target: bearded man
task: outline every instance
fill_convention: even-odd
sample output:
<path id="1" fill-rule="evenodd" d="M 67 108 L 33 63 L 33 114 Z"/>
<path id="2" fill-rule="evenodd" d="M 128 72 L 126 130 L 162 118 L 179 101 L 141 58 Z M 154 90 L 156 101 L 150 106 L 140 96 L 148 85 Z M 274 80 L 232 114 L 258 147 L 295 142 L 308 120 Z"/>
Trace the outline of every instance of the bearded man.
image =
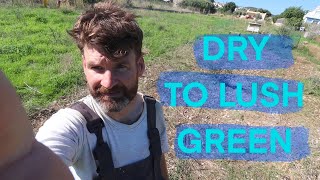
<path id="1" fill-rule="evenodd" d="M 72 30 L 68 32 L 75 40 L 82 56 L 82 64 L 90 94 L 68 108 L 60 110 L 44 123 L 35 138 L 54 152 L 69 168 L 75 179 L 168 179 L 168 175 L 164 153 L 169 151 L 163 112 L 160 103 L 151 98 L 138 92 L 138 80 L 145 71 L 145 67 L 142 50 L 143 34 L 137 23 L 133 14 L 122 9 L 111 3 L 99 3 L 79 17 Z"/>

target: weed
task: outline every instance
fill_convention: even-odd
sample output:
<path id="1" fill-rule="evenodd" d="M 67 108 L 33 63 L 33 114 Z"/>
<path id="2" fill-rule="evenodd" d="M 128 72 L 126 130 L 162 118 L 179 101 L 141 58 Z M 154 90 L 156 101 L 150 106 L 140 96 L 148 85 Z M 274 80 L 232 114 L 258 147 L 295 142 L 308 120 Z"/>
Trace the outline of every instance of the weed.
<path id="1" fill-rule="evenodd" d="M 73 15 L 77 14 L 75 11 L 69 8 L 62 8 L 61 11 L 63 14 L 69 15 Z"/>
<path id="2" fill-rule="evenodd" d="M 159 27 L 158 25 L 158 30 L 161 31 L 167 30 L 165 28 L 165 26 L 161 25 Z"/>
<path id="3" fill-rule="evenodd" d="M 308 78 L 303 81 L 304 85 L 304 94 L 318 96 L 320 96 L 320 79 L 318 78 Z"/>
<path id="4" fill-rule="evenodd" d="M 169 174 L 169 179 L 172 180 L 190 180 L 192 179 L 190 171 L 191 171 L 190 165 L 187 160 L 181 160 L 179 159 L 176 165 L 174 172 Z"/>
<path id="5" fill-rule="evenodd" d="M 15 9 L 14 12 L 17 20 L 20 20 L 18 21 L 22 20 L 23 17 L 21 11 L 19 9 Z"/>
<path id="6" fill-rule="evenodd" d="M 48 22 L 48 19 L 44 17 L 36 17 L 35 21 L 38 22 L 45 24 L 49 23 Z"/>
<path id="7" fill-rule="evenodd" d="M 297 50 L 296 52 L 300 55 L 306 57 L 307 59 L 315 64 L 320 65 L 320 61 L 311 53 L 308 47 L 303 45 L 304 46 L 297 46 L 299 47 L 295 49 Z"/>
<path id="8" fill-rule="evenodd" d="M 153 6 L 152 5 L 148 5 L 147 8 L 147 9 L 152 10 L 153 8 Z"/>

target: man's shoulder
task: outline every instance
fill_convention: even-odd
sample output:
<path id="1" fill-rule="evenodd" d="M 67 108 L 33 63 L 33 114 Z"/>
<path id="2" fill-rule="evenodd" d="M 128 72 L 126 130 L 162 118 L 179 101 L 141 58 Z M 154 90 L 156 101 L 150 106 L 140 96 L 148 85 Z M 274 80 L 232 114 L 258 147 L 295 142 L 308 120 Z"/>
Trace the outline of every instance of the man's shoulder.
<path id="1" fill-rule="evenodd" d="M 161 129 L 163 125 L 164 127 L 164 122 L 165 120 L 162 106 L 161 102 L 156 98 L 152 96 L 147 95 L 140 93 L 140 96 L 141 94 L 144 98 L 145 97 L 147 96 L 152 98 L 156 101 L 155 105 L 156 115 L 156 119 L 157 127 L 159 127 L 160 125 Z"/>
<path id="2" fill-rule="evenodd" d="M 149 94 L 144 94 L 139 92 L 139 95 L 144 98 L 145 101 L 145 98 L 149 97 L 155 100 L 156 102 L 156 107 L 159 108 L 157 107 L 162 107 L 161 103 L 156 97 L 148 95 Z"/>
<path id="3" fill-rule="evenodd" d="M 72 108 L 71 109 L 72 105 L 68 106 L 59 110 L 55 113 L 45 122 L 44 126 L 60 127 L 63 126 L 83 126 L 81 125 L 85 124 L 85 120 L 81 113 L 78 111 Z M 85 97 L 79 100 L 77 101 L 81 101 L 87 104 L 88 98 L 89 97 Z"/>

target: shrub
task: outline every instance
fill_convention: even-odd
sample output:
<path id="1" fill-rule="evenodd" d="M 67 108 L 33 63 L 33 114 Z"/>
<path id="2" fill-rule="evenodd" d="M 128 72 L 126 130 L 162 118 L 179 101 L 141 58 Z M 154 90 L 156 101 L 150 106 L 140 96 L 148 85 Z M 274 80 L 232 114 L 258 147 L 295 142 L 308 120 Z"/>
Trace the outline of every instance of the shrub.
<path id="1" fill-rule="evenodd" d="M 208 1 L 204 0 L 184 0 L 178 4 L 180 5 L 178 6 L 185 7 L 190 7 L 195 8 L 201 12 L 202 13 L 214 13 L 216 12 L 214 4 Z"/>
<path id="2" fill-rule="evenodd" d="M 284 36 L 290 36 L 294 30 L 291 26 L 283 25 L 285 26 L 282 26 L 276 29 L 276 33 L 279 35 Z"/>
<path id="3" fill-rule="evenodd" d="M 317 96 L 320 96 L 320 79 L 316 78 L 309 78 L 303 81 L 304 82 L 305 90 L 305 94 Z"/>
<path id="4" fill-rule="evenodd" d="M 232 13 L 238 16 L 245 15 L 247 15 L 247 11 L 242 9 L 240 10 L 235 11 Z"/>
<path id="5" fill-rule="evenodd" d="M 306 27 L 307 25 L 306 29 L 307 33 L 306 31 L 305 37 L 309 39 L 315 39 L 320 36 L 320 25 L 316 24 L 307 24 Z"/>
<path id="6" fill-rule="evenodd" d="M 229 2 L 227 3 L 223 6 L 222 11 L 225 12 L 233 13 L 234 12 L 236 7 L 237 7 L 235 3 L 233 2 Z"/>
<path id="7" fill-rule="evenodd" d="M 297 31 L 302 24 L 302 21 L 305 14 L 305 11 L 302 10 L 301 7 L 290 7 L 285 10 L 285 11 L 280 14 L 281 17 L 286 18 L 289 25 L 295 27 L 295 28 Z"/>
<path id="8" fill-rule="evenodd" d="M 35 20 L 35 21 L 40 23 L 47 24 L 48 23 L 48 19 L 44 17 L 37 17 Z"/>
<path id="9" fill-rule="evenodd" d="M 147 9 L 152 10 L 153 8 L 153 4 L 152 6 L 151 4 L 147 6 Z"/>
<path id="10" fill-rule="evenodd" d="M 283 36 L 287 36 L 291 38 L 292 39 L 292 43 L 294 44 L 290 45 L 293 47 L 291 48 L 295 48 L 298 47 L 299 44 L 301 39 L 301 32 L 297 32 L 293 26 L 286 24 L 285 25 L 280 27 L 276 29 L 276 33 L 279 35 Z"/>

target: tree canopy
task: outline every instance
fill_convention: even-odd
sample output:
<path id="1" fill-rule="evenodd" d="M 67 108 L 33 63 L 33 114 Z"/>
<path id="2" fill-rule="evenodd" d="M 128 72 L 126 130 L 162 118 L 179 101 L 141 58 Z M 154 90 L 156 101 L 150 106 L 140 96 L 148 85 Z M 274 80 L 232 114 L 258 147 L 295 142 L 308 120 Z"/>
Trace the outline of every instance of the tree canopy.
<path id="1" fill-rule="evenodd" d="M 305 11 L 300 8 L 302 7 L 290 7 L 286 9 L 285 10 L 285 11 L 280 14 L 280 17 L 288 19 L 287 20 L 288 25 L 290 25 L 296 28 L 297 29 L 302 25 L 302 21 L 305 14 Z"/>
<path id="2" fill-rule="evenodd" d="M 228 12 L 233 13 L 234 12 L 236 7 L 237 7 L 235 3 L 233 2 L 230 2 L 226 3 L 223 7 L 222 11 L 224 12 Z"/>
<path id="3" fill-rule="evenodd" d="M 269 10 L 261 8 L 251 7 L 245 7 L 245 9 L 251 9 L 249 10 L 254 11 L 262 13 L 266 13 L 267 18 L 268 17 L 272 16 L 271 12 Z"/>
<path id="4" fill-rule="evenodd" d="M 266 16 L 269 17 L 272 15 L 270 11 L 266 9 L 260 8 L 256 10 L 261 13 L 266 13 Z"/>
<path id="5" fill-rule="evenodd" d="M 300 8 L 302 7 L 290 7 L 286 9 L 285 10 L 285 11 L 280 14 L 282 17 L 287 18 L 297 18 L 302 20 L 305 14 L 305 11 Z"/>

